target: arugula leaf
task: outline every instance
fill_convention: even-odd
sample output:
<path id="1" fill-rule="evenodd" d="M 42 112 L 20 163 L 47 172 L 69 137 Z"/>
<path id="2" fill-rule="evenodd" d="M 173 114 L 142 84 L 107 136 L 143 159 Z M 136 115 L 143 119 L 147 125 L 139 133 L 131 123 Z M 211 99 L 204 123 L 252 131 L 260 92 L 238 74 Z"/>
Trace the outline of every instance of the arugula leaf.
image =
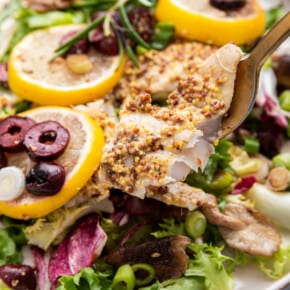
<path id="1" fill-rule="evenodd" d="M 189 260 L 188 268 L 185 273 L 185 277 L 200 277 L 204 279 L 205 289 L 210 290 L 218 290 L 222 289 L 225 290 L 229 290 L 233 289 L 233 279 L 229 271 L 225 266 L 225 262 L 233 260 L 231 258 L 223 255 L 222 252 L 223 248 L 215 247 L 211 245 L 203 244 L 199 245 L 199 244 L 192 243 L 187 247 L 196 254 L 195 255 L 194 258 Z"/>
<path id="2" fill-rule="evenodd" d="M 89 267 L 87 268 L 82 269 L 82 271 L 72 276 L 63 276 L 59 279 L 60 285 L 56 290 L 111 290 L 112 288 L 112 280 L 109 274 L 100 272 L 95 272 L 93 268 Z"/>
<path id="3" fill-rule="evenodd" d="M 152 233 L 150 234 L 156 238 L 162 238 L 170 236 L 181 235 L 187 235 L 185 231 L 185 227 L 184 223 L 176 221 L 173 219 L 163 219 L 163 223 L 159 224 L 159 227 L 163 230 L 160 230 Z"/>

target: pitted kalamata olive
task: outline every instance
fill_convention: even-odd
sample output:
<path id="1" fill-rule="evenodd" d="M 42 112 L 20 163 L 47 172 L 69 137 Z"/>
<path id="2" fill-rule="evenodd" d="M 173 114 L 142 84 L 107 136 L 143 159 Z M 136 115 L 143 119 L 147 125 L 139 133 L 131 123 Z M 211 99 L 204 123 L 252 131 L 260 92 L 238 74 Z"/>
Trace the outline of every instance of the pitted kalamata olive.
<path id="1" fill-rule="evenodd" d="M 0 122 L 0 145 L 4 150 L 9 151 L 13 151 L 21 149 L 26 132 L 36 123 L 34 120 L 24 117 L 14 116 L 10 116 Z"/>
<path id="2" fill-rule="evenodd" d="M 88 53 L 90 46 L 89 42 L 87 37 L 84 38 L 78 41 L 70 48 L 68 52 L 65 53 L 65 56 L 72 54 L 84 54 Z M 72 31 L 65 35 L 64 35 L 60 42 L 60 45 L 62 45 L 70 40 L 81 31 Z"/>
<path id="3" fill-rule="evenodd" d="M 95 49 L 100 52 L 106 55 L 112 56 L 117 55 L 119 51 L 118 40 L 115 32 L 111 26 L 110 29 L 110 36 L 105 36 L 103 28 L 103 24 L 90 32 L 89 38 L 90 42 Z M 100 17 L 105 15 L 105 12 L 101 11 L 100 11 L 96 13 L 95 13 L 92 18 L 94 20 Z M 113 16 L 114 22 L 118 22 L 116 18 L 118 14 L 113 12 Z"/>
<path id="4" fill-rule="evenodd" d="M 239 9 L 245 6 L 246 2 L 246 0 L 210 0 L 210 4 L 216 8 L 222 10 L 230 10 Z"/>
<path id="5" fill-rule="evenodd" d="M 7 166 L 7 159 L 3 151 L 0 149 L 0 169 Z"/>
<path id="6" fill-rule="evenodd" d="M 272 61 L 273 59 L 273 67 L 277 77 L 278 84 L 286 88 L 286 89 L 290 89 L 290 54 L 280 54 L 282 55 L 273 56 Z"/>
<path id="7" fill-rule="evenodd" d="M 136 8 L 131 11 L 130 12 L 128 16 L 131 24 L 139 35 L 146 41 L 149 42 L 153 39 L 152 38 L 154 32 L 154 28 L 155 22 L 152 12 L 147 8 L 143 7 L 139 7 L 137 8 Z"/>
<path id="8" fill-rule="evenodd" d="M 0 266 L 0 279 L 10 288 L 14 290 L 35 290 L 36 288 L 36 277 L 33 268 L 27 265 L 5 264 L 7 265 L 4 265 Z"/>
<path id="9" fill-rule="evenodd" d="M 57 122 L 53 121 L 45 121 L 32 126 L 25 136 L 23 144 L 26 148 L 31 159 L 39 161 L 44 160 L 52 160 L 57 158 L 63 153 L 66 148 L 68 144 L 70 139 L 70 135 L 69 131 Z"/>
<path id="10" fill-rule="evenodd" d="M 38 196 L 53 195 L 59 192 L 64 184 L 65 178 L 65 171 L 64 167 L 55 163 L 51 162 L 40 162 L 30 169 L 29 173 L 26 177 L 26 190 L 31 193 Z"/>

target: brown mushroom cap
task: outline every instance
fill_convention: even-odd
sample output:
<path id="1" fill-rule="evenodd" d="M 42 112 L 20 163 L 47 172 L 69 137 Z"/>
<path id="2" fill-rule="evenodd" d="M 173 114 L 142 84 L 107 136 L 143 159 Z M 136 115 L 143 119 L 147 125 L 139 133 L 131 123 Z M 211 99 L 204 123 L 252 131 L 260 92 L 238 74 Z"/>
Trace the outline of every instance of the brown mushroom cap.
<path id="1" fill-rule="evenodd" d="M 111 253 L 105 258 L 106 262 L 115 266 L 119 266 L 123 264 L 127 264 L 146 263 L 153 266 L 155 268 L 157 277 L 160 282 L 172 278 L 178 278 L 184 273 L 187 267 L 188 259 L 185 249 L 189 244 L 191 240 L 187 237 L 178 235 L 176 236 L 168 237 L 166 238 L 153 240 L 136 246 L 126 247 L 121 247 Z"/>

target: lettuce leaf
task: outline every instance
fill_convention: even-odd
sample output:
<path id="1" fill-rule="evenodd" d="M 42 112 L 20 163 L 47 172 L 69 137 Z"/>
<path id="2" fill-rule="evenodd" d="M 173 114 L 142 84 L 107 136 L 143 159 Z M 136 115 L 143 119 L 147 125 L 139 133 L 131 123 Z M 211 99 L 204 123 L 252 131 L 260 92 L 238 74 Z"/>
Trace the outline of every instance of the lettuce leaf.
<path id="1" fill-rule="evenodd" d="M 257 260 L 260 270 L 268 276 L 269 278 L 274 279 L 278 279 L 285 275 L 286 273 L 290 271 L 290 245 L 284 246 L 282 245 L 280 249 L 277 253 L 275 253 L 273 257 L 257 257 Z"/>
<path id="2" fill-rule="evenodd" d="M 150 234 L 156 238 L 163 238 L 165 237 L 179 235 L 183 235 L 187 236 L 186 231 L 185 233 L 184 223 L 176 221 L 173 219 L 165 219 L 164 218 L 163 223 L 159 224 L 159 226 L 161 229 Z"/>
<path id="3" fill-rule="evenodd" d="M 96 290 L 111 290 L 112 288 L 111 283 L 112 285 L 112 279 L 108 277 L 111 275 L 107 273 L 97 272 L 93 269 L 93 268 L 90 267 L 82 269 L 82 271 L 72 276 L 64 276 L 59 279 L 60 285 L 56 290 L 91 290 L 89 289 Z"/>
<path id="4" fill-rule="evenodd" d="M 26 240 L 23 231 L 24 225 L 22 221 L 21 222 L 4 216 L 3 215 L 1 220 L 3 228 L 0 229 L 0 265 L 11 263 L 22 263 L 22 256 L 21 249 L 24 244 L 26 244 Z"/>
<path id="5" fill-rule="evenodd" d="M 233 259 L 222 254 L 223 248 L 216 247 L 211 245 L 203 244 L 199 244 L 191 243 L 187 248 L 195 253 L 194 259 L 190 259 L 189 262 L 188 268 L 185 273 L 185 277 L 200 277 L 204 279 L 205 289 L 210 290 L 233 290 L 233 280 L 232 276 L 230 272 L 226 267 L 226 262 L 231 262 Z"/>
<path id="6" fill-rule="evenodd" d="M 10 237 L 5 229 L 0 229 L 0 265 L 3 265 L 9 263 L 20 263 L 22 259 L 21 253 L 17 249 L 16 245 L 12 238 Z"/>
<path id="7" fill-rule="evenodd" d="M 205 290 L 204 281 L 202 278 L 196 277 L 189 277 L 191 278 L 181 277 L 183 278 L 173 279 L 169 280 L 162 283 L 158 282 L 158 281 L 155 283 L 147 287 L 140 288 L 140 290 L 169 290 L 184 289 Z"/>

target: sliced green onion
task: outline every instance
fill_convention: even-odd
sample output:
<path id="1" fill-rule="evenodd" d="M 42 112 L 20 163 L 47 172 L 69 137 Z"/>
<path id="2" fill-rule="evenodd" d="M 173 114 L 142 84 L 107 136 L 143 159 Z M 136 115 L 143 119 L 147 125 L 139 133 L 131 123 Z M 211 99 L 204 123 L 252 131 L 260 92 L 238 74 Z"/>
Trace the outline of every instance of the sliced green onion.
<path id="1" fill-rule="evenodd" d="M 199 211 L 194 211 L 187 216 L 185 223 L 185 229 L 188 235 L 192 238 L 196 238 L 200 237 L 204 234 L 207 224 L 205 216 Z"/>
<path id="2" fill-rule="evenodd" d="M 157 23 L 153 37 L 153 40 L 151 44 L 152 48 L 159 50 L 161 50 L 165 48 L 167 46 L 171 39 L 174 33 L 174 28 L 173 24 L 164 22 L 160 22 L 158 23 Z"/>
<path id="3" fill-rule="evenodd" d="M 55 60 L 58 57 L 62 55 L 68 51 L 74 44 L 88 35 L 90 31 L 98 27 L 103 23 L 105 16 L 103 15 L 96 19 L 84 29 L 84 30 L 77 34 L 72 38 L 68 41 L 62 45 L 55 51 L 56 53 L 54 57 L 53 57 L 51 61 Z"/>
<path id="4" fill-rule="evenodd" d="M 280 95 L 279 100 L 280 104 L 282 108 L 283 109 L 287 111 L 290 111 L 290 90 L 287 90 L 285 91 Z"/>
<path id="5" fill-rule="evenodd" d="M 138 286 L 142 286 L 146 285 L 150 283 L 154 280 L 156 273 L 155 269 L 151 265 L 143 263 L 138 263 L 140 264 L 134 264 L 132 267 L 132 269 L 136 277 L 136 272 L 141 270 L 147 272 L 148 274 L 146 277 L 141 280 L 141 279 L 136 278 L 135 285 Z"/>
<path id="6" fill-rule="evenodd" d="M 246 152 L 251 153 L 258 153 L 260 148 L 260 145 L 258 140 L 253 138 L 247 137 L 245 137 L 244 140 L 244 148 Z"/>
<path id="7" fill-rule="evenodd" d="M 120 12 L 121 21 L 124 26 L 128 31 L 128 36 L 134 41 L 138 44 L 142 45 L 144 48 L 149 49 L 151 48 L 149 44 L 137 33 L 131 24 L 128 18 L 126 10 L 124 6 L 121 6 L 119 10 Z"/>
<path id="8" fill-rule="evenodd" d="M 109 12 L 105 17 L 103 25 L 104 33 L 105 37 L 107 37 L 111 35 L 111 29 L 110 25 L 111 19 L 111 15 Z"/>
<path id="9" fill-rule="evenodd" d="M 113 290 L 133 290 L 135 286 L 135 276 L 133 270 L 131 266 L 127 264 L 126 264 L 119 267 L 113 279 L 113 284 L 112 282 Z"/>
<path id="10" fill-rule="evenodd" d="M 274 167 L 283 167 L 281 166 L 288 168 L 286 169 L 290 170 L 290 153 L 282 153 L 280 154 L 275 156 L 272 160 Z"/>

